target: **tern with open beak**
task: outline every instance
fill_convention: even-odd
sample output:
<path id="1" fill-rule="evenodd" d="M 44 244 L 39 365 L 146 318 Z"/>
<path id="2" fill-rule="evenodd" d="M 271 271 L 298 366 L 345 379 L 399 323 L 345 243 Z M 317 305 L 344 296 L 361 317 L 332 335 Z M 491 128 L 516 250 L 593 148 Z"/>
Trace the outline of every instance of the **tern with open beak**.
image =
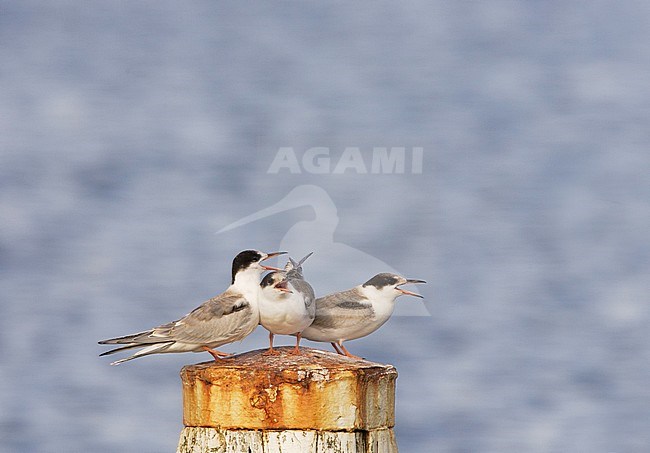
<path id="1" fill-rule="evenodd" d="M 348 290 L 327 295 L 316 300 L 316 315 L 313 323 L 302 332 L 302 337 L 309 340 L 320 342 L 330 342 L 338 353 L 353 358 L 360 358 L 350 353 L 343 344 L 344 341 L 356 339 L 369 335 L 380 327 L 389 319 L 393 312 L 396 298 L 402 295 L 409 295 L 422 298 L 419 294 L 403 289 L 400 285 L 409 284 L 427 283 L 422 280 L 408 279 L 398 275 L 389 273 L 379 273 L 363 284 Z"/>
<path id="2" fill-rule="evenodd" d="M 132 356 L 110 363 L 115 366 L 126 361 L 152 354 L 165 353 L 196 352 L 207 351 L 216 359 L 230 355 L 213 349 L 243 339 L 253 331 L 259 323 L 259 309 L 258 302 L 260 277 L 265 270 L 281 271 L 280 269 L 262 264 L 264 260 L 287 252 L 266 253 L 254 250 L 247 250 L 239 253 L 234 259 L 232 265 L 232 282 L 225 292 L 207 301 L 180 319 L 143 332 L 116 338 L 100 341 L 99 344 L 119 344 L 121 347 L 102 353 L 102 356 L 134 348 L 142 348 Z"/>
<path id="3" fill-rule="evenodd" d="M 302 264 L 311 256 L 313 251 L 296 263 L 291 257 L 282 272 L 273 272 L 266 275 L 260 284 L 260 293 L 259 304 L 261 325 L 269 331 L 269 348 L 268 353 L 274 354 L 273 339 L 275 334 L 296 335 L 296 344 L 294 350 L 295 355 L 300 353 L 299 347 L 302 331 L 311 324 L 315 316 L 315 295 L 312 287 L 304 278 L 302 272 Z"/>

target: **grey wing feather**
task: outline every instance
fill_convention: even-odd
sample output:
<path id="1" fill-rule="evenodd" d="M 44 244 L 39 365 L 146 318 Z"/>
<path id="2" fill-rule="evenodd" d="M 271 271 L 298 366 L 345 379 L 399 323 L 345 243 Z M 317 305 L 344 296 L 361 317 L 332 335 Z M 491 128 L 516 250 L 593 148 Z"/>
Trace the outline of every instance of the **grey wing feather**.
<path id="1" fill-rule="evenodd" d="M 286 278 L 296 290 L 302 294 L 304 298 L 305 305 L 313 317 L 315 310 L 314 306 L 315 296 L 313 289 L 309 283 L 305 281 L 302 272 L 302 264 L 315 252 L 311 252 L 305 256 L 298 262 L 297 262 L 290 257 L 285 268 Z"/>
<path id="2" fill-rule="evenodd" d="M 99 354 L 100 358 L 102 356 L 110 355 L 119 352 L 132 349 L 135 348 L 140 348 L 146 345 L 138 343 L 132 343 L 125 346 L 119 347 Z M 108 343 L 99 343 L 102 344 L 110 344 Z"/>
<path id="3" fill-rule="evenodd" d="M 153 335 L 182 342 L 199 344 L 206 343 L 214 343 L 229 340 L 232 336 L 236 336 L 240 328 L 253 315 L 249 309 L 250 305 L 246 299 L 238 294 L 222 294 L 222 295 L 209 300 L 178 321 L 154 329 Z"/>
<path id="4" fill-rule="evenodd" d="M 171 347 L 175 343 L 171 340 L 170 342 L 153 344 L 149 345 L 138 345 L 143 348 L 131 356 L 112 362 L 111 365 L 117 365 L 137 358 L 142 357 L 153 354 L 162 353 Z M 127 348 L 119 348 L 112 351 L 113 353 Z"/>
<path id="5" fill-rule="evenodd" d="M 315 300 L 315 296 L 314 291 L 310 284 L 304 280 L 300 279 L 290 279 L 290 282 L 293 287 L 302 294 L 304 295 L 305 303 L 306 306 L 312 306 Z"/>
<path id="6" fill-rule="evenodd" d="M 353 288 L 353 289 L 332 294 L 316 299 L 316 317 L 312 325 L 313 326 L 328 328 L 329 327 L 336 327 L 351 326 L 357 324 L 365 319 L 370 318 L 374 315 L 374 310 L 371 303 L 358 290 Z"/>
<path id="7" fill-rule="evenodd" d="M 296 291 L 300 292 L 303 296 L 304 303 L 308 314 L 309 318 L 313 320 L 315 316 L 316 312 L 315 295 L 313 289 L 309 283 L 302 279 L 290 279 L 290 284 L 294 287 Z"/>
<path id="8" fill-rule="evenodd" d="M 331 294 L 316 299 L 317 309 L 325 311 L 334 309 L 342 306 L 346 308 L 354 309 L 355 307 L 359 309 L 364 308 L 370 305 L 370 303 L 367 298 L 360 293 L 356 288 Z"/>
<path id="9" fill-rule="evenodd" d="M 229 333 L 236 332 L 238 323 L 253 315 L 246 308 L 250 305 L 241 295 L 225 293 L 207 301 L 179 320 L 162 325 L 150 330 L 134 334 L 101 341 L 100 344 L 122 344 L 130 346 L 118 349 L 122 350 L 143 345 L 174 342 L 176 341 L 199 344 L 224 340 L 229 337 Z M 106 354 L 118 351 L 116 350 L 105 352 Z"/>
<path id="10" fill-rule="evenodd" d="M 296 278 L 303 279 L 302 264 L 315 252 L 311 252 L 297 262 L 290 257 L 289 256 L 289 260 L 285 266 L 285 272 L 288 278 Z"/>
<path id="11" fill-rule="evenodd" d="M 100 341 L 99 344 L 117 344 L 130 345 L 130 347 L 135 347 L 170 342 L 169 338 L 154 336 L 156 329 L 161 329 L 167 325 L 163 325 L 151 330 L 116 338 Z M 107 354 L 112 352 L 108 351 Z"/>

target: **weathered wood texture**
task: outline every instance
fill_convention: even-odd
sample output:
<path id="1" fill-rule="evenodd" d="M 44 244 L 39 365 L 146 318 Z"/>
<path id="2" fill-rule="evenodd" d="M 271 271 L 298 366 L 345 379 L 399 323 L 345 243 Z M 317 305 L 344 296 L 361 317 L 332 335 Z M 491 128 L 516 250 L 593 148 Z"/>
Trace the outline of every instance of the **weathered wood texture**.
<path id="1" fill-rule="evenodd" d="M 394 424 L 394 403 L 396 371 L 393 366 L 352 359 L 332 353 L 301 347 L 302 355 L 291 354 L 292 348 L 278 348 L 279 355 L 266 355 L 261 349 L 216 362 L 203 363 L 184 367 L 182 371 L 184 424 L 177 453 L 216 452 L 243 452 L 247 453 L 292 452 L 376 452 L 389 453 L 398 452 L 392 428 Z"/>

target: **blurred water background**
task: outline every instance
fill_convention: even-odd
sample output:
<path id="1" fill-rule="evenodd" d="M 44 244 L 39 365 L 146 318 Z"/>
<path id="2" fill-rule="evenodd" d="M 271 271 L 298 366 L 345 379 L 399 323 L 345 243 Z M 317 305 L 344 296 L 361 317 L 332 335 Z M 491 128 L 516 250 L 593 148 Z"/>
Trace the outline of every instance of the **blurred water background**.
<path id="1" fill-rule="evenodd" d="M 228 285 L 232 257 L 244 248 L 277 249 L 293 226 L 318 218 L 318 208 L 308 202 L 221 234 L 215 233 L 232 222 L 277 203 L 298 186 L 310 185 L 325 193 L 335 208 L 324 215 L 336 225 L 329 237 L 314 235 L 314 249 L 339 244 L 429 283 L 420 288 L 431 316 L 397 316 L 371 337 L 349 343 L 350 351 L 399 368 L 396 435 L 402 452 L 647 452 L 650 444 L 650 240 L 650 4 L 643 1 L 549 1 L 313 3 L 1 1 L 0 10 L 0 450 L 8 452 L 174 452 L 181 425 L 180 366 L 210 359 L 207 354 L 154 356 L 110 368 L 97 340 L 138 331 L 178 318 Z M 329 262 L 315 254 L 305 266 L 306 275 L 320 294 L 338 277 L 348 288 L 370 277 L 376 270 L 344 260 Z M 311 147 L 329 148 L 333 170 L 322 174 L 268 171 L 280 147 L 292 147 L 298 159 Z M 423 148 L 422 173 L 408 171 L 370 174 L 373 147 Z M 333 169 L 347 147 L 358 147 L 369 171 L 334 174 Z M 266 334 L 260 329 L 250 337 L 223 350 L 237 352 L 266 346 Z M 290 250 L 298 258 L 310 250 Z M 415 303 L 403 296 L 398 304 Z"/>

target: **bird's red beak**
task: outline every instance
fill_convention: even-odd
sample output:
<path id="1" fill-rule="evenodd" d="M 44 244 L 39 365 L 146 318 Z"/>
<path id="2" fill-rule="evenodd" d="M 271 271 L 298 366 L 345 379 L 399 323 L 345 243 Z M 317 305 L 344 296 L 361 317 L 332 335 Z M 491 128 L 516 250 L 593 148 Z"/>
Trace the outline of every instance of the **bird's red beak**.
<path id="1" fill-rule="evenodd" d="M 292 293 L 292 292 L 288 287 L 288 282 L 285 280 L 283 280 L 275 285 L 275 288 L 281 291 L 288 293 Z"/>
<path id="2" fill-rule="evenodd" d="M 423 296 L 413 292 L 400 288 L 396 288 L 397 290 L 406 295 L 409 295 L 421 298 L 423 298 Z"/>
<path id="3" fill-rule="evenodd" d="M 423 298 L 424 297 L 418 294 L 398 287 L 396 287 L 397 290 L 406 295 L 409 295 L 421 298 Z M 406 282 L 403 284 L 417 284 L 426 283 L 424 280 L 414 279 L 406 279 Z"/>
<path id="4" fill-rule="evenodd" d="M 273 257 L 277 256 L 288 253 L 286 252 L 273 252 L 266 255 L 268 256 L 260 261 L 260 265 L 266 270 L 275 271 L 282 271 L 282 269 L 275 267 L 262 264 L 261 263 L 261 262 Z"/>

